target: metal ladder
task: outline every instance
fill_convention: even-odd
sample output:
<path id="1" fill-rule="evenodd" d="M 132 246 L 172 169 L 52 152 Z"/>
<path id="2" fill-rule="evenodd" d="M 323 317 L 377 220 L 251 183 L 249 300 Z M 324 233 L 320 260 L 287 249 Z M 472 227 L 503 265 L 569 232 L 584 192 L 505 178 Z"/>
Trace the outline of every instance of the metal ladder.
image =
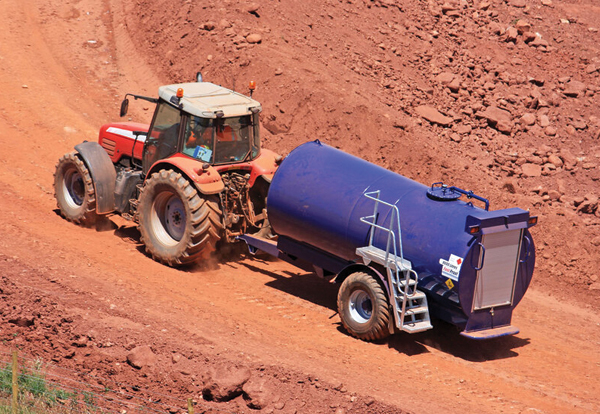
<path id="1" fill-rule="evenodd" d="M 375 202 L 373 215 L 362 217 L 360 221 L 369 225 L 369 246 L 356 248 L 356 254 L 362 257 L 366 266 L 373 262 L 378 263 L 386 268 L 391 300 L 394 312 L 396 327 L 400 330 L 412 333 L 420 332 L 432 328 L 427 301 L 425 294 L 417 289 L 418 275 L 412 268 L 411 262 L 405 259 L 403 255 L 399 211 L 397 206 L 383 201 L 379 199 L 380 190 L 364 193 L 364 196 Z M 389 226 L 377 224 L 379 203 L 391 207 L 391 214 Z M 372 244 L 376 228 L 388 234 L 385 251 Z M 398 229 L 398 244 L 400 252 L 398 256 L 395 227 Z"/>

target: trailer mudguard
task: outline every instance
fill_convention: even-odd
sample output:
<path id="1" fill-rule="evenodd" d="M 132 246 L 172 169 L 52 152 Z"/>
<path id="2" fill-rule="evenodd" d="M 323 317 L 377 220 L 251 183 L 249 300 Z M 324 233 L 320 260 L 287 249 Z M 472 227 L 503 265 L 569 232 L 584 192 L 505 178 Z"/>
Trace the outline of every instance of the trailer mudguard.
<path id="1" fill-rule="evenodd" d="M 90 171 L 94 185 L 96 197 L 96 210 L 97 214 L 105 214 L 114 211 L 115 207 L 115 199 L 114 195 L 116 178 L 116 171 L 110 157 L 102 146 L 95 142 L 87 142 L 87 141 L 75 146 L 75 148 Z"/>

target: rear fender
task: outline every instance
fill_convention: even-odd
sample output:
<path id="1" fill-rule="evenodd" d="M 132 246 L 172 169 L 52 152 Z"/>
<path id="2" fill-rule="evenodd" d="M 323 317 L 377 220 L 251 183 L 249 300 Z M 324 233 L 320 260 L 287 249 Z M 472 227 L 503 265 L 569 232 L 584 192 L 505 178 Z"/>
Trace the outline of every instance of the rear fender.
<path id="1" fill-rule="evenodd" d="M 248 183 L 250 187 L 253 187 L 255 182 L 259 178 L 261 178 L 268 183 L 270 183 L 278 166 L 276 159 L 281 158 L 275 153 L 269 150 L 262 150 L 259 156 L 255 159 L 251 161 L 241 163 L 225 164 L 217 165 L 216 168 L 220 174 L 230 171 L 242 171 L 247 172 L 250 176 Z"/>
<path id="2" fill-rule="evenodd" d="M 102 146 L 95 142 L 84 142 L 75 146 L 75 149 L 83 160 L 90 172 L 94 185 L 96 197 L 96 212 L 99 214 L 105 214 L 114 211 L 115 207 L 115 200 L 114 196 L 116 177 L 116 171 L 110 157 Z"/>
<path id="3" fill-rule="evenodd" d="M 252 168 L 251 172 L 251 176 L 248 184 L 252 187 L 255 181 L 258 177 L 262 177 L 267 183 L 270 183 L 277 168 L 277 160 L 281 156 L 269 150 L 262 149 L 259 157 L 254 160 L 250 162 Z"/>
<path id="4" fill-rule="evenodd" d="M 172 169 L 178 171 L 184 175 L 188 180 L 194 184 L 199 192 L 206 195 L 217 194 L 224 190 L 224 184 L 219 173 L 215 168 L 211 166 L 205 171 L 202 167 L 202 163 L 179 154 L 175 154 L 169 158 L 158 161 L 150 168 L 146 177 L 148 177 L 153 173 L 165 169 Z"/>

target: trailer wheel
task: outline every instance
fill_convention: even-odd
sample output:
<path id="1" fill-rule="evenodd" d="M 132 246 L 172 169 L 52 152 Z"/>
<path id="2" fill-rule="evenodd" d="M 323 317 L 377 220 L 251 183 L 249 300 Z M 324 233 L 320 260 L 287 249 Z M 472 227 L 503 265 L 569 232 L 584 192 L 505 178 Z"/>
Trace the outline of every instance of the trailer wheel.
<path id="1" fill-rule="evenodd" d="M 156 260 L 171 266 L 189 263 L 202 259 L 208 258 L 215 249 L 215 245 L 219 240 L 222 227 L 221 222 L 221 214 L 218 197 L 199 194 L 193 185 L 180 173 L 170 170 L 162 170 L 152 174 L 142 189 L 139 199 L 138 207 L 139 229 L 142 241 L 146 247 L 146 251 Z"/>
<path id="2" fill-rule="evenodd" d="M 95 222 L 97 217 L 96 210 L 96 202 L 95 191 L 91 175 L 85 163 L 78 157 L 76 152 L 66 154 L 60 158 L 56 166 L 54 177 L 54 181 L 55 197 L 62 216 L 68 220 L 78 224 L 87 225 L 91 225 Z"/>
<path id="3" fill-rule="evenodd" d="M 373 341 L 385 338 L 389 335 L 388 323 L 390 318 L 390 305 L 384 289 L 375 277 L 363 272 L 357 272 L 349 275 L 341 285 L 338 293 L 337 304 L 342 323 L 350 334 L 362 340 Z"/>

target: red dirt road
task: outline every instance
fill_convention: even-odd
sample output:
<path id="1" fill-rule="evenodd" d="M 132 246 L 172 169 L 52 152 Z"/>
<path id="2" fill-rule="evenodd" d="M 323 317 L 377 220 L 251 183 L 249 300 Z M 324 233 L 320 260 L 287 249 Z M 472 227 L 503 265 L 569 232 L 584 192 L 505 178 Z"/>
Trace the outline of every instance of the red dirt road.
<path id="1" fill-rule="evenodd" d="M 59 364 L 94 370 L 107 377 L 113 375 L 130 384 L 142 383 L 149 389 L 171 389 L 199 400 L 206 372 L 172 375 L 171 354 L 181 353 L 207 371 L 215 365 L 244 366 L 269 378 L 271 399 L 264 409 L 280 412 L 550 413 L 600 413 L 600 321 L 597 290 L 590 290 L 600 257 L 589 241 L 598 234 L 599 215 L 579 216 L 567 203 L 549 205 L 528 189 L 548 184 L 549 175 L 535 179 L 512 176 L 521 190 L 507 196 L 497 186 L 506 176 L 484 173 L 486 160 L 513 145 L 494 147 L 506 137 L 498 133 L 484 146 L 471 135 L 460 149 L 445 133 L 399 110 L 408 127 L 394 127 L 388 114 L 399 112 L 378 102 L 387 90 L 371 80 L 355 80 L 356 73 L 325 60 L 321 37 L 308 46 L 298 41 L 310 29 L 299 28 L 310 9 L 304 2 L 297 18 L 279 22 L 269 11 L 294 6 L 287 3 L 264 2 L 258 10 L 263 44 L 234 49 L 242 57 L 229 64 L 219 52 L 228 39 L 218 31 L 200 36 L 198 46 L 216 44 L 215 51 L 187 50 L 188 35 L 178 48 L 149 35 L 153 8 L 118 0 L 84 0 L 63 2 L 3 0 L 0 4 L 0 191 L 0 272 L 2 276 L 2 350 L 17 344 L 30 354 L 44 356 Z M 195 65 L 226 86 L 231 72 L 244 81 L 253 74 L 252 58 L 259 55 L 258 46 L 272 54 L 275 63 L 255 76 L 267 79 L 255 97 L 263 102 L 266 146 L 282 153 L 324 132 L 310 125 L 327 125 L 327 130 L 355 130 L 332 143 L 354 153 L 370 152 L 367 158 L 424 182 L 451 177 L 455 184 L 479 185 L 478 192 L 490 190 L 494 208 L 515 205 L 540 213 L 540 225 L 532 232 L 541 252 L 532 287 L 514 313 L 513 324 L 522 330 L 517 336 L 482 342 L 469 341 L 445 324 L 418 335 L 399 334 L 378 345 L 355 340 L 344 332 L 335 313 L 336 286 L 282 263 L 231 255 L 210 265 L 177 271 L 154 262 L 144 254 L 135 225 L 114 216 L 94 230 L 73 225 L 57 215 L 53 191 L 53 172 L 57 159 L 84 139 L 95 141 L 100 124 L 117 119 L 119 101 L 125 92 L 154 95 L 158 85 L 190 78 Z M 326 3 L 322 11 L 316 8 L 309 20 L 329 37 L 330 46 L 344 41 L 344 33 L 330 26 L 344 14 L 348 28 L 375 17 L 371 8 L 385 2 Z M 128 350 L 149 344 L 161 362 L 154 371 L 139 371 L 125 364 Z M 339 99 L 349 98 L 355 87 L 366 100 L 353 109 L 354 113 L 378 117 L 363 124 L 364 133 L 355 129 L 355 117 L 334 106 Z M 587 176 L 566 175 L 566 187 L 578 188 L 578 194 L 599 193 L 594 168 L 580 168 Z M 247 6 L 224 1 L 221 9 L 208 1 L 216 23 L 228 11 L 243 33 Z M 571 3 L 555 2 L 552 13 L 577 14 L 586 9 L 600 19 L 600 12 L 591 0 Z M 598 143 L 592 121 L 579 138 L 589 159 L 598 164 Z M 582 22 L 582 54 L 592 54 L 599 35 Z M 599 114 L 597 93 L 588 94 L 579 114 L 587 120 Z M 198 27 L 201 7 L 181 1 L 190 26 Z M 373 127 L 396 134 L 392 140 L 364 143 Z M 227 403 L 206 403 L 233 412 L 251 411 L 240 398 Z M 152 108 L 132 104 L 132 118 L 148 121 Z M 17 315 L 37 320 L 27 329 L 6 322 Z M 167 20 L 160 30 L 178 35 L 182 27 Z M 412 139 L 421 142 L 408 161 L 404 154 Z M 364 28 L 360 38 L 377 37 L 382 31 Z M 473 168 L 464 168 L 466 156 L 476 149 Z M 69 329 L 60 324 L 62 315 L 74 316 Z M 315 84 L 314 96 L 306 96 L 304 82 Z M 82 336 L 90 338 L 84 349 L 72 343 Z M 303 120 L 286 119 L 293 110 L 302 111 Z M 536 136 L 529 134 L 518 145 L 527 148 Z M 293 85 L 296 101 L 284 90 L 287 81 Z M 558 128 L 567 128 L 567 114 L 557 119 Z M 491 1 L 502 14 L 507 6 L 503 2 Z M 588 84 L 598 86 L 598 77 L 592 72 Z M 395 7 L 384 8 L 377 13 L 397 13 Z M 407 67 L 402 76 L 409 77 L 416 69 Z M 495 41 L 498 54 L 507 51 Z M 319 113 L 319 104 L 333 115 Z M 336 81 L 349 90 L 337 91 Z M 317 93 L 329 93 L 320 103 Z M 311 65 L 328 72 L 308 70 Z M 355 54 L 369 53 L 365 46 Z M 48 304 L 41 311 L 35 303 Z M 456 154 L 448 160 L 449 148 Z"/>

